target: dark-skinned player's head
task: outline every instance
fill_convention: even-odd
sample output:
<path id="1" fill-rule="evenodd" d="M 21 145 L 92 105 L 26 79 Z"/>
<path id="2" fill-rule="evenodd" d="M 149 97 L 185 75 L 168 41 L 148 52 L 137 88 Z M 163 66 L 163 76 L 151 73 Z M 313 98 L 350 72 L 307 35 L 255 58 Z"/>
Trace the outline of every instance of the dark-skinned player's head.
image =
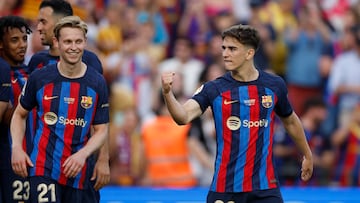
<path id="1" fill-rule="evenodd" d="M 28 46 L 28 35 L 32 32 L 28 24 L 24 18 L 17 16 L 4 16 L 0 18 L 0 53 L 1 57 L 7 61 L 11 66 L 17 66 L 22 64 L 25 58 L 26 51 Z"/>

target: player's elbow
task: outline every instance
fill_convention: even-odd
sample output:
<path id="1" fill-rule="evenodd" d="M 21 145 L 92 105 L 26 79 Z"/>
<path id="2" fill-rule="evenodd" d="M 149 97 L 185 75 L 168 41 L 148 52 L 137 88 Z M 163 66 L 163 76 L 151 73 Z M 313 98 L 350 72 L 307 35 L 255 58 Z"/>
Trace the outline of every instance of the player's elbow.
<path id="1" fill-rule="evenodd" d="M 188 115 L 189 114 L 183 114 L 179 115 L 174 115 L 172 116 L 174 121 L 179 125 L 185 125 L 191 122 L 191 120 Z"/>
<path id="2" fill-rule="evenodd" d="M 187 119 L 174 119 L 175 122 L 179 125 L 185 125 L 189 123 L 185 120 Z"/>

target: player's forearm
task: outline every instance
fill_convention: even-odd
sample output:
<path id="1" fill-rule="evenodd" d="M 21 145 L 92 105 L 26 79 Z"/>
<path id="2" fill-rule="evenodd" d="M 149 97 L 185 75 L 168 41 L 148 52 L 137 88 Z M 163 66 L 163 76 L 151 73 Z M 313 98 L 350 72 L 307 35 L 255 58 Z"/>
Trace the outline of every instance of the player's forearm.
<path id="1" fill-rule="evenodd" d="M 312 153 L 306 139 L 305 133 L 300 120 L 296 114 L 294 112 L 289 118 L 283 119 L 285 128 L 297 147 L 304 156 L 308 159 L 312 159 Z"/>
<path id="2" fill-rule="evenodd" d="M 12 147 L 15 147 L 22 146 L 22 143 L 25 132 L 26 124 L 26 117 L 21 116 L 16 110 L 15 113 L 13 115 L 11 122 L 10 127 L 12 142 Z"/>
<path id="3" fill-rule="evenodd" d="M 172 117 L 177 124 L 182 125 L 186 124 L 190 121 L 187 118 L 187 114 L 184 108 L 176 99 L 173 93 L 171 91 L 167 93 L 163 93 L 164 99 L 168 109 Z"/>
<path id="4" fill-rule="evenodd" d="M 94 132 L 91 137 L 88 141 L 87 143 L 79 152 L 85 153 L 86 157 L 88 157 L 101 147 L 105 142 L 108 138 L 108 124 L 101 124 L 96 126 Z"/>
<path id="5" fill-rule="evenodd" d="M 102 146 L 101 145 L 99 152 L 97 160 L 98 158 L 98 160 L 109 161 L 110 158 L 108 157 L 110 156 L 109 153 L 109 137 L 108 135 L 104 142 Z"/>

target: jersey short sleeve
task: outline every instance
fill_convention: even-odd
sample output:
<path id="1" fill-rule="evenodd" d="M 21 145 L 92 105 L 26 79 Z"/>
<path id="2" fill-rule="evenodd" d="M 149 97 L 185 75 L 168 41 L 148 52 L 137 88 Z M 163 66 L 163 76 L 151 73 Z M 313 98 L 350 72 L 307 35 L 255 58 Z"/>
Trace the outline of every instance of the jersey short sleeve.
<path id="1" fill-rule="evenodd" d="M 273 86 L 277 89 L 276 90 L 278 97 L 278 101 L 275 107 L 275 110 L 276 114 L 282 117 L 286 117 L 290 115 L 293 111 L 292 107 L 288 99 L 288 92 L 287 87 L 283 79 L 279 77 L 275 77 L 276 84 Z"/>
<path id="2" fill-rule="evenodd" d="M 34 76 L 36 75 L 30 75 L 21 93 L 20 99 L 20 103 L 22 106 L 24 108 L 29 111 L 33 109 L 36 105 L 36 79 Z"/>
<path id="3" fill-rule="evenodd" d="M 102 76 L 99 75 L 99 92 L 98 90 L 99 97 L 95 115 L 93 123 L 94 125 L 99 124 L 108 123 L 109 121 L 109 108 L 108 95 L 107 86 L 105 80 Z"/>

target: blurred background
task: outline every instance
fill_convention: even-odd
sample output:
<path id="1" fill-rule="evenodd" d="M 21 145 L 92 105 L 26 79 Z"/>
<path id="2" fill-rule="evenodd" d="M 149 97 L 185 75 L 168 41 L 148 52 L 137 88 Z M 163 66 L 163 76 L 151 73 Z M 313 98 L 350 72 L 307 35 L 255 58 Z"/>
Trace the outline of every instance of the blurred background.
<path id="1" fill-rule="evenodd" d="M 285 80 L 289 91 L 288 95 L 294 109 L 300 117 L 305 129 L 307 138 L 314 154 L 315 167 L 313 177 L 309 183 L 299 181 L 301 159 L 279 121 L 275 128 L 274 159 L 280 184 L 288 191 L 292 188 L 322 188 L 331 193 L 331 188 L 357 188 L 360 183 L 360 0 L 176 0 L 69 0 L 76 14 L 88 23 L 88 49 L 94 51 L 101 60 L 110 93 L 111 113 L 110 143 L 111 159 L 111 185 L 103 190 L 105 199 L 119 188 L 147 188 L 148 193 L 153 188 L 179 188 L 186 192 L 191 188 L 201 188 L 198 194 L 202 194 L 200 202 L 204 202 L 206 189 L 211 184 L 214 157 L 216 152 L 212 113 L 208 109 L 201 118 L 193 121 L 190 125 L 179 127 L 170 119 L 160 94 L 160 72 L 171 70 L 177 72 L 174 90 L 177 97 L 184 100 L 190 97 L 202 83 L 224 74 L 221 44 L 221 31 L 234 24 L 250 24 L 259 30 L 262 42 L 255 56 L 255 67 L 279 75 Z M 29 60 L 33 53 L 48 48 L 41 45 L 36 27 L 38 7 L 41 0 L 0 0 L 0 16 L 9 15 L 19 15 L 26 18 L 33 27 L 25 63 Z M 360 199 L 359 194 L 354 193 L 357 203 Z"/>

